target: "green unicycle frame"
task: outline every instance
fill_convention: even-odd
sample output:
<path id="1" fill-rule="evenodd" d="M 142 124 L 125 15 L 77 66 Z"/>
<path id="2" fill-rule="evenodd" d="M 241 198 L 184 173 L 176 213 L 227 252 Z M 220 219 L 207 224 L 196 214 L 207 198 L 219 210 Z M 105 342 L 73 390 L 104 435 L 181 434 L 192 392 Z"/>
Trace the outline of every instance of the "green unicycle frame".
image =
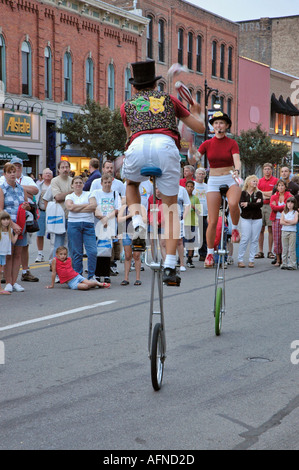
<path id="1" fill-rule="evenodd" d="M 221 209 L 222 222 L 221 229 L 221 236 L 219 246 L 216 252 L 218 255 L 218 261 L 216 265 L 215 274 L 215 283 L 214 306 L 213 310 L 215 322 L 215 333 L 218 337 L 221 333 L 223 317 L 226 311 L 225 292 L 225 257 L 228 253 L 225 247 L 224 236 L 225 238 L 225 215 L 227 204 L 226 198 L 226 194 L 229 189 L 227 185 L 223 185 L 219 188 L 222 200 Z"/>

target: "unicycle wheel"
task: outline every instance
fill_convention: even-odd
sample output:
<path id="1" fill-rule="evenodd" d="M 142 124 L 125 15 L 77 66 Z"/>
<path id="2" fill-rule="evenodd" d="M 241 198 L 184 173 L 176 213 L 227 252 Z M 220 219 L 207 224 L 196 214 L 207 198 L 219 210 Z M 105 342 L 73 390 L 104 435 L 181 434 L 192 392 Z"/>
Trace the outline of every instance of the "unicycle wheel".
<path id="1" fill-rule="evenodd" d="M 151 360 L 151 374 L 152 384 L 155 391 L 159 391 L 162 385 L 165 357 L 164 338 L 161 323 L 157 323 L 154 328 L 152 337 Z"/>
<path id="2" fill-rule="evenodd" d="M 221 332 L 222 322 L 222 288 L 220 287 L 218 287 L 216 292 L 215 311 L 215 333 L 218 337 L 219 336 Z"/>

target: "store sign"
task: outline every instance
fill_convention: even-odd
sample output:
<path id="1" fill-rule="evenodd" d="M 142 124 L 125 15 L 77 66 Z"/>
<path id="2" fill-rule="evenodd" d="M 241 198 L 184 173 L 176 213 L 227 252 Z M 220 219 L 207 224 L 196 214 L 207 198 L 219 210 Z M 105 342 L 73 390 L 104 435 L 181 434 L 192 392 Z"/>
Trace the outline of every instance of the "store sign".
<path id="1" fill-rule="evenodd" d="M 22 115 L 16 114 L 5 113 L 4 118 L 4 135 L 26 136 L 31 137 L 31 117 L 26 115 Z"/>

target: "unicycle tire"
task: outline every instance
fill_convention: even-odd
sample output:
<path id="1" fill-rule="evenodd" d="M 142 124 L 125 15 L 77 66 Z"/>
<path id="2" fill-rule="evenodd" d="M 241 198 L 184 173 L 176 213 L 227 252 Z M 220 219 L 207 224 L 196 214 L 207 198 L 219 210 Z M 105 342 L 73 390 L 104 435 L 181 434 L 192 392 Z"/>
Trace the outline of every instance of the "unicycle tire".
<path id="1" fill-rule="evenodd" d="M 152 384 L 155 391 L 161 390 L 162 383 L 163 377 L 165 356 L 164 339 L 162 330 L 161 323 L 157 323 L 154 328 L 152 337 L 151 360 L 151 374 Z"/>
<path id="2" fill-rule="evenodd" d="M 221 332 L 222 322 L 222 288 L 220 287 L 218 287 L 216 292 L 215 311 L 215 332 L 216 336 L 219 336 Z"/>

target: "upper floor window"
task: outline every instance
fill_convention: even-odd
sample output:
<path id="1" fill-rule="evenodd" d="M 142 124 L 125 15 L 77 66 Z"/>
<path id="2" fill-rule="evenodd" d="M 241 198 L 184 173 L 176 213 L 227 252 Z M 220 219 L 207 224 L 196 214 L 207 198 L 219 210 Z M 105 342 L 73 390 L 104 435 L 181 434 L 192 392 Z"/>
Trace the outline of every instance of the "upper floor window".
<path id="1" fill-rule="evenodd" d="M 31 67 L 31 48 L 29 42 L 25 41 L 22 44 L 21 50 L 22 54 L 22 94 L 29 95 L 33 94 L 32 93 L 32 85 L 31 81 L 32 75 L 31 77 L 32 72 Z"/>
<path id="2" fill-rule="evenodd" d="M 160 62 L 164 62 L 165 60 L 165 21 L 160 19 L 158 25 L 158 59 Z"/>
<path id="3" fill-rule="evenodd" d="M 202 70 L 202 38 L 201 36 L 197 36 L 196 49 L 196 70 L 197 72 L 201 72 Z"/>
<path id="4" fill-rule="evenodd" d="M 196 101 L 198 104 L 202 104 L 201 103 L 202 92 L 201 91 L 197 91 L 196 94 Z"/>
<path id="5" fill-rule="evenodd" d="M 45 60 L 45 98 L 50 99 L 52 98 L 52 56 L 50 47 L 46 47 L 44 52 Z"/>
<path id="6" fill-rule="evenodd" d="M 212 43 L 212 76 L 216 76 L 217 72 L 216 66 L 217 54 L 217 43 L 218 42 L 214 41 Z"/>
<path id="7" fill-rule="evenodd" d="M 228 50 L 228 80 L 232 81 L 232 59 L 233 51 L 232 47 L 229 47 Z"/>
<path id="8" fill-rule="evenodd" d="M 0 91 L 5 91 L 6 76 L 5 69 L 5 44 L 4 39 L 2 35 L 0 35 L 0 83 Z"/>
<path id="9" fill-rule="evenodd" d="M 157 87 L 158 91 L 163 92 L 164 92 L 165 86 L 163 82 L 159 82 Z"/>
<path id="10" fill-rule="evenodd" d="M 232 99 L 230 98 L 228 98 L 227 103 L 227 114 L 231 119 L 232 107 Z"/>
<path id="11" fill-rule="evenodd" d="M 114 100 L 115 84 L 114 68 L 113 64 L 109 64 L 108 69 L 108 108 L 109 106 L 110 110 L 114 110 L 115 104 Z"/>
<path id="12" fill-rule="evenodd" d="M 224 78 L 224 74 L 225 74 L 224 70 L 225 64 L 225 45 L 223 44 L 221 44 L 220 51 L 220 78 Z"/>
<path id="13" fill-rule="evenodd" d="M 187 59 L 188 69 L 192 70 L 193 60 L 192 62 L 193 54 L 193 35 L 190 31 L 188 34 L 188 55 Z"/>
<path id="14" fill-rule="evenodd" d="M 72 65 L 71 54 L 67 51 L 64 56 L 64 100 L 68 102 L 72 102 Z"/>
<path id="15" fill-rule="evenodd" d="M 153 19 L 151 16 L 147 16 L 148 19 L 150 19 L 150 21 L 148 25 L 147 26 L 147 48 L 146 55 L 147 53 L 147 58 L 153 59 Z"/>
<path id="16" fill-rule="evenodd" d="M 125 98 L 124 96 L 125 101 L 131 98 L 131 85 L 129 81 L 129 80 L 131 77 L 131 72 L 129 67 L 127 67 L 125 71 Z"/>
<path id="17" fill-rule="evenodd" d="M 93 75 L 93 62 L 91 58 L 88 58 L 86 61 L 86 98 L 93 99 L 93 90 L 94 86 Z"/>
<path id="18" fill-rule="evenodd" d="M 178 63 L 182 65 L 183 65 L 183 29 L 180 28 L 178 32 Z"/>

